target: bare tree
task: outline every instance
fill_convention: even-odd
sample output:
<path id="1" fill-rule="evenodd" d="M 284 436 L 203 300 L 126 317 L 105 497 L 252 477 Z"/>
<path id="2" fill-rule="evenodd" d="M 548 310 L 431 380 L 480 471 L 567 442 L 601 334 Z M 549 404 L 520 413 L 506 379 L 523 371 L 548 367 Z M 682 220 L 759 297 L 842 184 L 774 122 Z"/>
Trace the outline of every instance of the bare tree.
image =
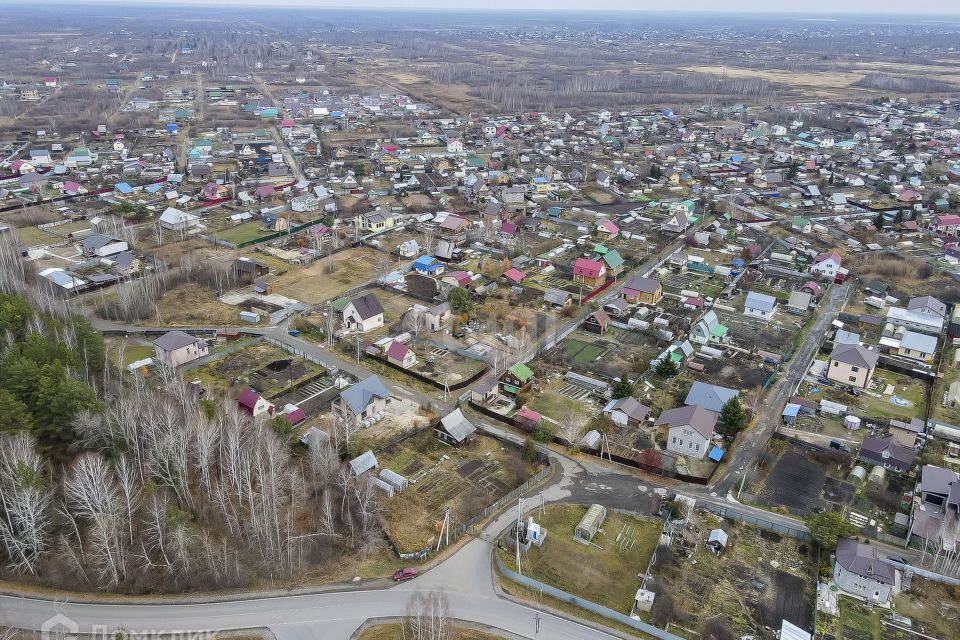
<path id="1" fill-rule="evenodd" d="M 571 446 L 576 446 L 583 434 L 586 421 L 583 415 L 576 411 L 570 411 L 561 418 L 559 429 L 559 436 Z"/>
<path id="2" fill-rule="evenodd" d="M 0 438 L 0 546 L 5 552 L 8 559 L 8 566 L 19 572 L 36 573 L 41 558 L 48 545 L 51 527 L 52 497 L 50 492 L 46 466 L 35 448 L 32 438 L 23 432 L 15 435 Z"/>
<path id="3" fill-rule="evenodd" d="M 404 317 L 404 327 L 414 335 L 419 337 L 422 332 L 426 329 L 426 314 L 423 308 L 415 306 L 406 313 Z"/>
<path id="4" fill-rule="evenodd" d="M 451 640 L 453 631 L 453 627 L 449 612 L 449 604 L 446 595 L 441 591 L 418 591 L 411 597 L 407 607 L 407 613 L 402 628 L 401 634 L 402 640 Z"/>

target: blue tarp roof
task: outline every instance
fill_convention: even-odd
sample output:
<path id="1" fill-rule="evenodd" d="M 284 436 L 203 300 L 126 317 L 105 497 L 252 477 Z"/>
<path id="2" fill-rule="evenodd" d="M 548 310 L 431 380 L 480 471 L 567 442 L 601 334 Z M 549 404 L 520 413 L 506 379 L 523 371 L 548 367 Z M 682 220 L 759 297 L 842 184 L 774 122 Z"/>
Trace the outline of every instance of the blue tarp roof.
<path id="1" fill-rule="evenodd" d="M 115 189 L 121 193 L 125 194 L 129 194 L 134 192 L 134 188 L 127 183 L 122 182 L 115 185 Z"/>
<path id="2" fill-rule="evenodd" d="M 725 453 L 720 447 L 714 446 L 711 450 L 708 457 L 712 461 L 718 462 L 721 461 Z"/>

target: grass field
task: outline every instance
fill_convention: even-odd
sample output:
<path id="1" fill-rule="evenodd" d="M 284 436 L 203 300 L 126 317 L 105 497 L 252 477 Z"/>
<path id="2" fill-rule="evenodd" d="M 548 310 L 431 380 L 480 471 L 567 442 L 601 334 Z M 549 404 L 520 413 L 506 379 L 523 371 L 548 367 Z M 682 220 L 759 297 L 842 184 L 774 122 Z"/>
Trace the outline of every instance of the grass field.
<path id="1" fill-rule="evenodd" d="M 63 238 L 47 232 L 36 227 L 23 227 L 15 230 L 18 242 L 22 245 L 29 247 L 34 246 L 55 244 L 63 242 Z"/>
<path id="2" fill-rule="evenodd" d="M 578 412 L 582 413 L 587 410 L 583 401 L 574 399 L 561 394 L 559 390 L 563 383 L 554 383 L 548 386 L 544 386 L 539 392 L 532 394 L 528 403 L 529 408 L 547 417 L 559 421 L 569 414 Z"/>
<path id="3" fill-rule="evenodd" d="M 608 350 L 604 347 L 589 343 L 576 339 L 571 339 L 564 342 L 566 357 L 579 364 L 589 364 L 601 356 Z"/>
<path id="4" fill-rule="evenodd" d="M 157 316 L 141 323 L 147 325 L 159 324 L 170 326 L 200 326 L 223 325 L 233 326 L 239 324 L 239 316 L 240 308 L 219 301 L 211 290 L 197 284 L 185 284 L 169 291 L 157 302 Z"/>
<path id="5" fill-rule="evenodd" d="M 533 547 L 521 557 L 523 574 L 625 614 L 630 612 L 639 582 L 637 576 L 645 572 L 659 537 L 662 523 L 610 511 L 601 531 L 594 538 L 594 545 L 585 545 L 573 540 L 573 531 L 586 512 L 588 507 L 576 505 L 551 505 L 546 508 L 542 519 L 535 517 L 547 530 L 547 537 L 542 547 Z M 514 554 L 508 550 L 501 550 L 502 558 L 509 568 L 516 570 Z M 618 538 L 626 527 L 629 532 L 625 534 L 626 540 L 633 540 L 633 546 L 628 550 L 622 550 L 624 537 Z"/>
<path id="6" fill-rule="evenodd" d="M 221 240 L 237 245 L 257 239 L 268 234 L 260 229 L 259 222 L 254 221 L 228 227 L 222 230 L 216 232 L 216 237 Z"/>
<path id="7" fill-rule="evenodd" d="M 355 640 L 407 640 L 412 637 L 408 631 L 405 635 L 400 624 L 383 624 L 370 627 L 357 636 Z M 460 627 L 456 627 L 448 640 L 501 640 L 502 636 L 493 635 L 479 630 Z"/>
<path id="8" fill-rule="evenodd" d="M 304 268 L 295 268 L 276 278 L 272 282 L 274 292 L 311 304 L 317 304 L 337 297 L 347 291 L 367 282 L 373 278 L 377 261 L 383 259 L 386 255 L 373 249 L 362 247 L 343 250 L 332 257 L 336 262 L 336 271 L 327 274 L 326 269 L 330 258 L 323 258 Z"/>
<path id="9" fill-rule="evenodd" d="M 116 365 L 123 368 L 132 363 L 143 359 L 155 357 L 155 350 L 153 346 L 148 344 L 130 344 L 123 341 L 118 341 L 110 344 L 109 351 L 111 358 Z"/>
<path id="10" fill-rule="evenodd" d="M 841 637 L 845 640 L 880 640 L 880 617 L 878 613 L 859 601 L 846 597 L 839 598 Z"/>

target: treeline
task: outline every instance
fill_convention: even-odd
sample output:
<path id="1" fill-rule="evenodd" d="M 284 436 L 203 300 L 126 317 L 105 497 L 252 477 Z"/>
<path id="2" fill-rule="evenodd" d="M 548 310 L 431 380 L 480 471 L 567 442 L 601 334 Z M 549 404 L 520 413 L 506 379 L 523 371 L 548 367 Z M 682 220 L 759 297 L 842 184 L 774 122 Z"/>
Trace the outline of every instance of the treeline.
<path id="1" fill-rule="evenodd" d="M 924 93 L 951 92 L 957 89 L 956 85 L 930 77 L 919 75 L 906 77 L 880 72 L 872 72 L 867 74 L 853 85 L 859 87 L 901 93 Z"/>

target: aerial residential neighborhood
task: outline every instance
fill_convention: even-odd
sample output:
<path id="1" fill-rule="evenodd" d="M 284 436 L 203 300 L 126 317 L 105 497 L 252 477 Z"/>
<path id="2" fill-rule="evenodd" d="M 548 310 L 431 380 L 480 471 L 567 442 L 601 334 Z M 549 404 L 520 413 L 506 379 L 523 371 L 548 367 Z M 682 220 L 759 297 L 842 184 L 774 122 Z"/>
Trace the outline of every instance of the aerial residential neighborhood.
<path id="1" fill-rule="evenodd" d="M 810 7 L 792 8 L 811 19 L 749 15 L 721 6 L 717 15 L 595 11 L 439 10 L 139 5 L 127 7 L 16 4 L 0 20 L 0 225 L 0 640 L 46 635 L 209 633 L 228 639 L 443 640 L 654 638 L 661 640 L 960 640 L 960 82 L 956 19 L 823 18 Z"/>

